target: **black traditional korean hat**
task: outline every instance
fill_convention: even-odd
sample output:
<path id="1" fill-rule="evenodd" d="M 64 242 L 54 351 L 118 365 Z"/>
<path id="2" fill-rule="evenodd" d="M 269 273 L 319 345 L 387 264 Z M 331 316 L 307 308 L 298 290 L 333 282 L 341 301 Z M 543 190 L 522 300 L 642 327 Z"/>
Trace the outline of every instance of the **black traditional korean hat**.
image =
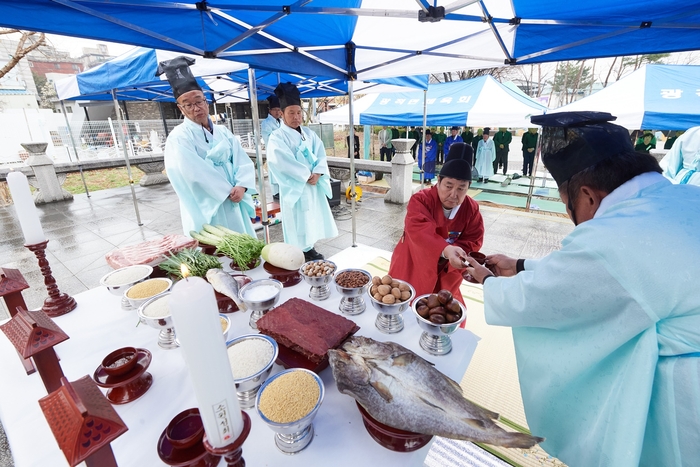
<path id="1" fill-rule="evenodd" d="M 473 149 L 470 144 L 460 143 L 455 143 L 450 146 L 449 151 L 445 159 L 445 163 L 442 167 L 439 174 L 440 177 L 446 177 L 466 181 L 471 181 L 472 177 L 472 165 Z"/>
<path id="2" fill-rule="evenodd" d="M 184 56 L 180 56 L 173 59 L 165 61 L 159 63 L 156 75 L 157 77 L 165 73 L 166 77 L 172 88 L 175 99 L 177 99 L 184 93 L 194 90 L 202 91 L 202 89 L 194 77 L 189 66 L 195 63 L 194 59 Z"/>
<path id="3" fill-rule="evenodd" d="M 618 118 L 606 112 L 560 112 L 531 117 L 531 123 L 542 126 L 541 147 L 543 163 L 559 186 L 581 171 L 611 157 L 628 152 L 634 152 L 634 148 L 631 143 L 628 130 L 621 126 L 609 122 Z"/>
<path id="4" fill-rule="evenodd" d="M 285 83 L 280 83 L 275 89 L 275 95 L 279 98 L 280 106 L 282 110 L 291 105 L 301 105 L 300 94 L 298 88 L 293 84 L 289 82 Z"/>
<path id="5" fill-rule="evenodd" d="M 270 109 L 276 108 L 280 108 L 280 102 L 279 98 L 275 95 L 270 95 L 267 99 L 269 106 Z"/>

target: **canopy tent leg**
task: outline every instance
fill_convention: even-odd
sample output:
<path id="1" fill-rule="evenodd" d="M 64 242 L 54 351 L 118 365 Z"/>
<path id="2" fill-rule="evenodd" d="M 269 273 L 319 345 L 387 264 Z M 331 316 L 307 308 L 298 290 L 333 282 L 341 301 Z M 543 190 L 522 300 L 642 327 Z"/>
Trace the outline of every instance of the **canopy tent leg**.
<path id="1" fill-rule="evenodd" d="M 353 84 L 353 80 L 348 80 L 349 110 L 350 123 L 348 140 L 349 144 L 353 149 L 349 151 L 350 162 L 351 212 L 352 238 L 352 247 L 357 247 L 356 238 L 356 186 L 355 179 L 354 146 L 354 138 L 353 101 L 354 97 Z"/>
<path id="2" fill-rule="evenodd" d="M 84 186 L 87 197 L 90 197 L 90 193 L 88 189 L 84 175 L 82 164 L 79 158 L 77 148 L 73 134 L 71 129 L 70 124 L 67 118 L 66 110 L 63 101 L 60 101 L 61 106 L 68 132 L 75 155 L 78 162 L 78 166 L 80 173 L 81 178 Z"/>
<path id="3" fill-rule="evenodd" d="M 423 188 L 424 180 L 424 173 L 423 167 L 426 161 L 426 153 L 425 140 L 427 120 L 427 89 L 424 90 L 423 111 L 423 122 L 422 145 L 422 156 L 423 162 L 420 168 L 421 180 L 421 189 Z"/>
<path id="4" fill-rule="evenodd" d="M 261 220 L 264 230 L 264 240 L 268 245 L 270 241 L 269 222 L 267 212 L 267 201 L 265 191 L 265 186 L 263 172 L 263 168 L 264 162 L 259 142 L 260 140 L 260 123 L 257 96 L 257 87 L 255 75 L 255 71 L 252 67 L 248 69 L 249 89 L 249 96 L 251 105 L 253 121 L 253 133 L 259 185 L 259 193 L 261 209 Z"/>
<path id="5" fill-rule="evenodd" d="M 141 221 L 135 192 L 134 185 L 128 153 L 127 148 L 126 140 L 129 136 L 125 132 L 124 126 L 122 122 L 120 110 L 121 110 L 116 97 L 116 93 L 114 89 L 111 91 L 118 122 L 121 131 L 118 133 L 123 149 L 131 192 L 138 226 L 142 226 L 143 225 Z"/>

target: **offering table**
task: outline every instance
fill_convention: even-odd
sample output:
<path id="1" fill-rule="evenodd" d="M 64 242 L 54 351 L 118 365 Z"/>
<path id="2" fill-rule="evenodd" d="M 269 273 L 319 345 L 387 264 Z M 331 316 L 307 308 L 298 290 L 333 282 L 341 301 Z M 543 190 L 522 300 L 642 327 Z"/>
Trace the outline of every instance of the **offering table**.
<path id="1" fill-rule="evenodd" d="M 196 407 L 196 401 L 186 366 L 179 349 L 165 350 L 157 346 L 158 334 L 156 330 L 141 324 L 135 311 L 125 311 L 120 308 L 121 299 L 101 287 L 74 296 L 79 306 L 74 312 L 55 318 L 56 322 L 71 338 L 56 348 L 65 376 L 72 381 L 86 375 L 92 375 L 105 356 L 113 350 L 126 346 L 148 349 L 154 356 L 148 370 L 153 376 L 153 386 L 141 397 L 129 404 L 113 406 L 130 430 L 111 444 L 119 466 L 125 467 L 166 465 L 159 459 L 156 445 L 161 434 L 171 419 L 185 409 Z M 325 399 L 314 421 L 315 439 L 306 449 L 293 456 L 283 454 L 274 446 L 274 434 L 260 419 L 254 408 L 247 410 L 252 422 L 251 432 L 243 447 L 243 455 L 248 466 L 322 466 L 391 465 L 422 466 L 432 443 L 414 452 L 400 453 L 386 449 L 375 442 L 366 431 L 354 399 L 338 392 L 330 367 L 320 372 L 326 391 Z M 38 375 L 27 376 L 9 340 L 0 337 L 0 418 L 7 434 L 16 467 L 43 465 L 67 465 L 37 402 L 46 392 Z M 361 326 L 356 335 L 366 336 L 381 341 L 394 341 L 412 350 L 435 365 L 437 369 L 457 381 L 461 381 L 476 347 L 478 338 L 468 330 L 460 329 L 452 335 L 453 349 L 449 355 L 436 357 L 422 350 L 418 344 L 421 331 L 411 311 L 405 311 L 405 329 L 398 334 L 382 334 L 375 326 L 376 310 L 368 302 L 366 311 L 360 315 L 347 317 Z M 355 248 L 348 248 L 330 258 L 340 270 L 351 267 L 362 268 L 377 257 L 391 258 L 390 252 L 360 245 Z M 303 282 L 282 290 L 280 304 L 295 296 L 337 313 L 341 297 L 331 282 L 331 296 L 325 301 L 314 302 L 308 297 L 310 286 Z M 228 315 L 231 320 L 229 339 L 245 334 L 258 333 L 248 326 L 249 313 L 234 312 Z M 253 279 L 267 278 L 268 274 L 261 266 L 247 273 Z M 275 364 L 274 373 L 283 369 Z"/>

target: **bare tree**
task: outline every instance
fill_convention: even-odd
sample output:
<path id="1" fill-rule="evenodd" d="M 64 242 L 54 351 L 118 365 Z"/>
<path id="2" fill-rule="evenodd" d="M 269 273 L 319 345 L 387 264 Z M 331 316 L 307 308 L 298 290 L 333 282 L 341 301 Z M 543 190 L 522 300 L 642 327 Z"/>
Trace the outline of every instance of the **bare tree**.
<path id="1" fill-rule="evenodd" d="M 45 34 L 31 31 L 25 31 L 14 29 L 8 29 L 4 28 L 0 30 L 0 35 L 17 34 L 21 34 L 15 53 L 11 55 L 11 58 L 5 66 L 0 71 L 0 78 L 4 77 L 9 71 L 19 63 L 19 61 L 32 51 L 45 43 Z"/>

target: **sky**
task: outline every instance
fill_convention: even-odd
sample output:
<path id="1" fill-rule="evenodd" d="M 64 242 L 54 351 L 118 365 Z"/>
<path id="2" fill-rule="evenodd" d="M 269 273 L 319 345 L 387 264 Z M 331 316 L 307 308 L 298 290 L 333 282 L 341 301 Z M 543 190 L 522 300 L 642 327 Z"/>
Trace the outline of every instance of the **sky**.
<path id="1" fill-rule="evenodd" d="M 71 57 L 78 57 L 82 55 L 82 48 L 85 47 L 96 48 L 98 43 L 102 43 L 107 45 L 109 54 L 115 56 L 120 55 L 132 49 L 134 46 L 103 41 L 99 41 L 51 34 L 47 34 L 46 36 L 48 40 L 54 47 L 60 51 L 66 51 L 70 53 Z"/>

